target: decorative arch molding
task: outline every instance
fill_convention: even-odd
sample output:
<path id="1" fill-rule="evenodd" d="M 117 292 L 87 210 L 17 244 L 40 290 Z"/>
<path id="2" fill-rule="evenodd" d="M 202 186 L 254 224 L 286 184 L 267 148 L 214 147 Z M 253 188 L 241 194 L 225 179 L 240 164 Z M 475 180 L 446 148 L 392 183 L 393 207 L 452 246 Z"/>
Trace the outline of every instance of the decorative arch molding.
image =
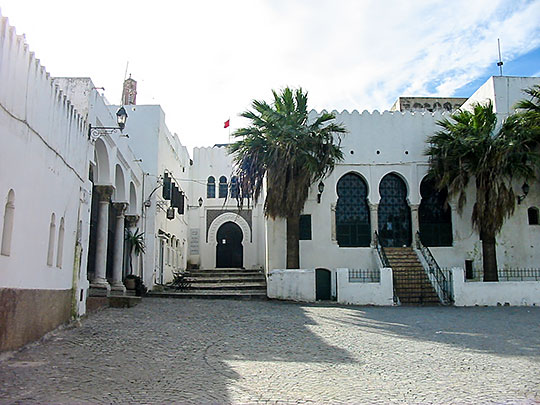
<path id="1" fill-rule="evenodd" d="M 368 179 L 365 174 L 359 171 L 355 170 L 349 170 L 341 174 L 335 183 L 335 188 L 336 196 L 338 195 L 337 192 L 338 184 L 341 179 L 345 176 L 349 174 L 352 174 L 357 176 L 361 178 L 364 182 L 367 188 L 367 193 L 368 199 L 369 201 L 370 190 L 371 192 L 372 187 L 370 187 L 370 183 Z"/>
<path id="2" fill-rule="evenodd" d="M 380 192 L 380 188 L 382 180 L 386 178 L 389 175 L 394 175 L 398 177 L 404 182 L 406 189 L 407 195 L 406 199 L 409 204 L 410 204 L 411 189 L 411 182 L 409 178 L 405 175 L 402 173 L 395 170 L 390 170 L 390 171 L 383 173 L 378 180 L 376 189 L 378 194 L 379 199 L 379 203 L 381 197 Z M 419 186 L 418 184 L 418 188 L 419 190 Z"/>
<path id="3" fill-rule="evenodd" d="M 242 231 L 244 236 L 243 240 L 243 244 L 252 242 L 251 230 L 250 226 L 246 220 L 238 214 L 229 212 L 230 213 L 224 213 L 219 216 L 215 219 L 211 223 L 208 230 L 208 243 L 213 245 L 217 243 L 217 232 L 220 227 L 227 222 L 232 222 L 238 225 Z"/>
<path id="4" fill-rule="evenodd" d="M 115 183 L 114 181 L 115 186 L 114 199 L 116 201 L 127 201 L 126 190 L 126 183 L 123 169 L 120 164 L 116 164 L 115 169 Z"/>

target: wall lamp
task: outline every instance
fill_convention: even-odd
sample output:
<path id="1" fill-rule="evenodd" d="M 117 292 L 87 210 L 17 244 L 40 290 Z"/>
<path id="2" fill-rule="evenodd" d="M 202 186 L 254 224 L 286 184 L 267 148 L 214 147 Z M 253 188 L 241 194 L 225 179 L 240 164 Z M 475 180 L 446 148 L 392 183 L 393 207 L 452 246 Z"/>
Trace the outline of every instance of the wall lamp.
<path id="1" fill-rule="evenodd" d="M 117 127 L 101 127 L 89 125 L 88 135 L 88 139 L 93 143 L 101 136 L 115 133 L 120 132 L 120 136 L 123 137 L 129 138 L 129 134 L 123 134 L 122 132 L 125 127 L 126 122 L 128 117 L 127 113 L 123 106 L 118 109 L 116 113 L 117 121 Z"/>
<path id="2" fill-rule="evenodd" d="M 194 206 L 187 205 L 188 209 L 191 209 L 198 208 L 202 207 L 203 203 L 203 200 L 201 196 L 198 200 L 198 206 L 192 205 Z"/>
<path id="3" fill-rule="evenodd" d="M 325 186 L 323 182 L 321 181 L 318 185 L 317 203 L 320 203 L 321 201 L 321 197 Z"/>
<path id="4" fill-rule="evenodd" d="M 522 190 L 523 194 L 518 196 L 517 197 L 517 203 L 520 204 L 525 199 L 528 194 L 530 190 L 530 186 L 525 182 L 522 186 Z"/>

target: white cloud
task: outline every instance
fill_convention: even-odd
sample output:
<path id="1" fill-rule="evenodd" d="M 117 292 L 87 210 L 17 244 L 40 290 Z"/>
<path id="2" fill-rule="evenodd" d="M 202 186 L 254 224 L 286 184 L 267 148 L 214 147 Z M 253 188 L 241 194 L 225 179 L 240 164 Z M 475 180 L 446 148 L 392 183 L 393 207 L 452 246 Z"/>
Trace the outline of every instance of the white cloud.
<path id="1" fill-rule="evenodd" d="M 501 38 L 504 59 L 509 60 L 540 46 L 540 1 L 468 0 L 432 1 L 282 0 L 258 0 L 149 2 L 145 1 L 117 2 L 98 0 L 82 3 L 71 1 L 3 0 L 3 12 L 19 30 L 26 32 L 31 47 L 54 76 L 92 76 L 97 86 L 104 86 L 110 102 L 118 102 L 126 61 L 130 63 L 129 71 L 139 83 L 138 103 L 162 103 L 170 130 L 178 132 L 183 143 L 192 146 L 226 142 L 228 133 L 222 124 L 230 116 L 233 129 L 244 123 L 236 115 L 248 107 L 252 99 L 270 99 L 270 89 L 300 85 L 310 92 L 310 106 L 317 109 L 387 109 L 399 95 L 451 95 L 458 88 L 483 75 L 488 67 L 496 67 L 497 38 Z"/>

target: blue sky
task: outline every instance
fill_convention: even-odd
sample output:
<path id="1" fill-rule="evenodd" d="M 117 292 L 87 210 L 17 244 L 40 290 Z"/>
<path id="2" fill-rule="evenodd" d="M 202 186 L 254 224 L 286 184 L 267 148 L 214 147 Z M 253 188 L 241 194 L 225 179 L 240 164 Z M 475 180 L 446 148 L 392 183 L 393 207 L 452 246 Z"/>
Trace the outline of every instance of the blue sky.
<path id="1" fill-rule="evenodd" d="M 188 148 L 228 142 L 228 132 L 222 125 L 230 116 L 232 130 L 246 124 L 237 115 L 248 108 L 253 99 L 270 99 L 270 90 L 290 86 L 300 86 L 309 91 L 309 106 L 318 110 L 386 110 L 400 96 L 468 96 L 491 75 L 497 75 L 497 37 L 501 40 L 505 75 L 540 75 L 540 0 L 384 0 L 193 0 L 161 1 L 132 0 L 128 2 L 63 0 L 0 0 L 1 12 L 20 33 L 25 33 L 30 47 L 53 76 L 90 76 L 111 103 L 119 103 L 127 61 L 128 71 L 138 82 L 138 104 L 162 104 L 168 125 Z"/>

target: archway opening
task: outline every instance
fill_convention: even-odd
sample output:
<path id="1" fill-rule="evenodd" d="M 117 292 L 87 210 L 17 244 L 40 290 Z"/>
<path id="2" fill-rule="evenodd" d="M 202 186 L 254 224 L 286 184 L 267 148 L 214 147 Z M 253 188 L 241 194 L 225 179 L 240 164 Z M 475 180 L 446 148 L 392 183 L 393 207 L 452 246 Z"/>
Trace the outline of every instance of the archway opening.
<path id="1" fill-rule="evenodd" d="M 243 268 L 243 248 L 242 243 L 243 237 L 243 233 L 240 227 L 233 222 L 226 222 L 218 228 L 217 235 L 216 258 L 216 268 Z"/>
<path id="2" fill-rule="evenodd" d="M 385 176 L 381 181 L 379 187 L 379 191 L 381 198 L 378 209 L 378 228 L 380 241 L 384 247 L 395 247 L 410 246 L 412 241 L 411 226 L 411 214 L 409 206 L 407 202 L 407 187 L 404 181 L 397 175 L 392 173 Z"/>
<path id="3" fill-rule="evenodd" d="M 316 301 L 324 300 L 322 301 L 328 301 L 332 299 L 331 294 L 331 274 L 330 270 L 321 268 L 317 268 L 315 272 L 316 272 Z"/>

